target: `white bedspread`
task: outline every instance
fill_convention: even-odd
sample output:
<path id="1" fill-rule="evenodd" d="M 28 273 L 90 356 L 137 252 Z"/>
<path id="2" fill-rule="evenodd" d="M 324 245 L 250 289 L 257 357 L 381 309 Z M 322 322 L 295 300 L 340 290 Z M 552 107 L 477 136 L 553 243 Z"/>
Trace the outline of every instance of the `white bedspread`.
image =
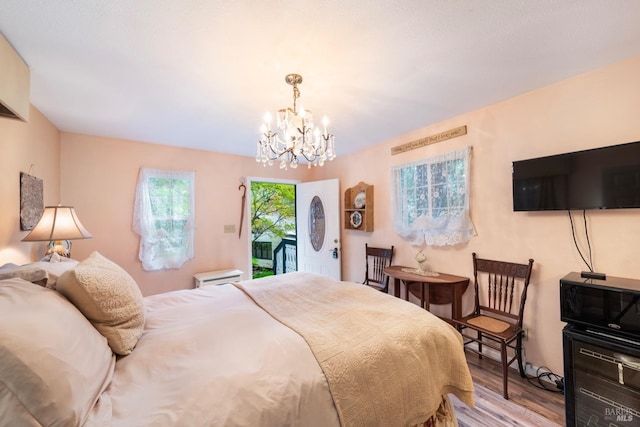
<path id="1" fill-rule="evenodd" d="M 325 377 L 307 344 L 299 335 L 277 321 L 257 306 L 241 291 L 230 284 L 161 294 L 146 298 L 148 313 L 144 332 L 133 353 L 118 360 L 113 380 L 106 392 L 111 401 L 113 413 L 112 426 L 158 427 L 165 426 L 340 426 Z"/>

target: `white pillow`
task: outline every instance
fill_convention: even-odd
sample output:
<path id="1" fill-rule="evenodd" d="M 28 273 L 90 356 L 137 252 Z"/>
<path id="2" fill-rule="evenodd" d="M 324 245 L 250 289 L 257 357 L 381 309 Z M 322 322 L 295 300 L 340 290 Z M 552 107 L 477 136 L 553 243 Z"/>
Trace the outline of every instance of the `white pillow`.
<path id="1" fill-rule="evenodd" d="M 55 291 L 16 278 L 0 281 L 0 368 L 0 425 L 82 425 L 92 414 L 103 392 L 110 383 L 115 367 L 115 358 L 105 339 L 71 303 Z"/>
<path id="2" fill-rule="evenodd" d="M 47 271 L 41 268 L 30 266 L 17 266 L 10 269 L 4 269 L 0 270 L 0 280 L 15 278 L 20 278 L 29 282 L 42 286 L 46 286 L 49 282 L 49 276 Z"/>
<path id="3" fill-rule="evenodd" d="M 51 261 L 40 261 L 22 265 L 10 264 L 6 264 L 0 268 L 0 280 L 11 278 L 21 278 L 28 281 L 48 288 L 55 289 L 57 279 L 63 272 L 76 266 L 78 261 L 65 258 L 62 260 L 54 260 L 53 257 Z"/>
<path id="4" fill-rule="evenodd" d="M 145 317 L 144 301 L 141 292 L 134 279 L 123 269 L 97 252 L 93 252 L 88 258 L 82 261 L 73 269 L 67 271 L 60 276 L 57 283 L 57 290 L 68 298 L 89 320 L 99 332 L 107 338 L 109 345 L 116 354 L 123 355 L 130 354 L 143 332 Z"/>

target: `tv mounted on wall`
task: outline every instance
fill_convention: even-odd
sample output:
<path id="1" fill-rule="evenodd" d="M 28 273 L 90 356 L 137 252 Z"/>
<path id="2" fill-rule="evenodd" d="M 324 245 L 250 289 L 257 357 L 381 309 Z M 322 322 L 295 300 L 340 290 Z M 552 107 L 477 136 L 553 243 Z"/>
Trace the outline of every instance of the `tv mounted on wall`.
<path id="1" fill-rule="evenodd" d="M 640 141 L 630 143 L 513 162 L 513 211 L 572 210 L 632 208 L 640 208 Z"/>

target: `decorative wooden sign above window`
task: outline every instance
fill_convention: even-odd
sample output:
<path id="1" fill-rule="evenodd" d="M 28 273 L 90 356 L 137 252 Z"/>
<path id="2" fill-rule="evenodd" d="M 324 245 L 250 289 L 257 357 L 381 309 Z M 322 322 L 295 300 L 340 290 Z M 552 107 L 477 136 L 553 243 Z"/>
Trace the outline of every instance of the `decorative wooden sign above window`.
<path id="1" fill-rule="evenodd" d="M 394 155 L 436 143 L 457 137 L 468 134 L 466 125 L 423 138 L 391 148 L 391 154 Z"/>

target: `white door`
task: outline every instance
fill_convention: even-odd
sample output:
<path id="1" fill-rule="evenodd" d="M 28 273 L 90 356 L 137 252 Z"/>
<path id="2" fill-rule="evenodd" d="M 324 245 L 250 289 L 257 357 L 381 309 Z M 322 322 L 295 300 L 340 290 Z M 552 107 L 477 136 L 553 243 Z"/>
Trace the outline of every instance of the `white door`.
<path id="1" fill-rule="evenodd" d="M 298 261 L 298 271 L 315 272 L 341 280 L 340 222 L 339 199 L 339 179 L 319 181 L 298 184 L 296 188 L 296 209 Z"/>

